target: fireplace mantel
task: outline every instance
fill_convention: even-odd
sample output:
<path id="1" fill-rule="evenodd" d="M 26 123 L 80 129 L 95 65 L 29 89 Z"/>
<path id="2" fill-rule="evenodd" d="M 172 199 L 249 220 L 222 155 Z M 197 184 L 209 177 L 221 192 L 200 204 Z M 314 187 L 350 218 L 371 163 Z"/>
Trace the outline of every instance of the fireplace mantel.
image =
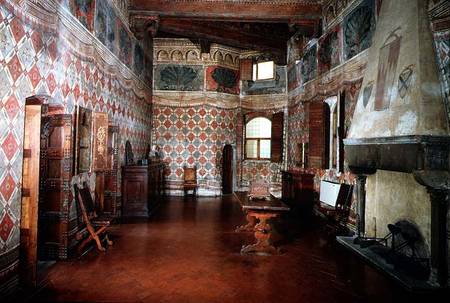
<path id="1" fill-rule="evenodd" d="M 450 171 L 450 136 L 410 135 L 412 136 L 383 137 L 373 138 L 350 138 L 344 140 L 346 160 L 349 166 L 350 170 L 358 174 L 364 173 L 368 174 L 372 174 L 378 169 L 410 173 L 417 171 Z"/>

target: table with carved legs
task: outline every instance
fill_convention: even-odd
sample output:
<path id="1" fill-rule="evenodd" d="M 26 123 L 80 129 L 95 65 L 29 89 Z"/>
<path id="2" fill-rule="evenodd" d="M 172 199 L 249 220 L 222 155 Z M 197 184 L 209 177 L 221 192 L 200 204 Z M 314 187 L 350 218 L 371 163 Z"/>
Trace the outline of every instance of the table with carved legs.
<path id="1" fill-rule="evenodd" d="M 248 223 L 237 228 L 236 231 L 241 232 L 241 231 L 254 232 L 256 243 L 248 245 L 242 247 L 241 254 L 249 254 L 253 253 L 274 255 L 279 253 L 278 249 L 273 244 L 273 237 L 274 233 L 273 222 L 283 213 L 291 209 L 278 199 L 272 196 L 271 196 L 269 200 L 249 200 L 246 193 L 238 193 L 237 196 L 244 212 L 245 212 Z"/>

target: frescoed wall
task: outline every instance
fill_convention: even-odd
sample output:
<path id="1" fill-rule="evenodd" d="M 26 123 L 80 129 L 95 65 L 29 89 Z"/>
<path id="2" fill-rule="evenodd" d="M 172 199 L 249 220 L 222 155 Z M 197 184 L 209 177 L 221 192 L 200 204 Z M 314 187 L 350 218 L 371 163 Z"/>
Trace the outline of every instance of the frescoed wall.
<path id="1" fill-rule="evenodd" d="M 239 50 L 215 44 L 212 44 L 210 53 L 200 55 L 200 46 L 186 39 L 161 39 L 154 40 L 154 116 L 154 144 L 160 145 L 163 151 L 165 160 L 169 168 L 166 173 L 171 194 L 183 194 L 180 190 L 183 175 L 182 170 L 184 165 L 190 166 L 197 165 L 200 188 L 199 195 L 215 195 L 221 193 L 221 183 L 222 149 L 225 144 L 231 144 L 236 150 L 236 187 L 248 186 L 249 182 L 262 178 L 267 180 L 276 187 L 280 187 L 282 163 L 272 163 L 268 161 L 252 161 L 243 159 L 243 147 L 244 117 L 246 113 L 260 111 L 265 114 L 284 110 L 287 104 L 286 81 L 286 67 L 278 67 L 279 80 L 268 81 L 269 87 L 259 86 L 254 92 L 247 94 L 243 91 L 239 95 Z"/>
<path id="2" fill-rule="evenodd" d="M 328 97 L 344 92 L 345 113 L 344 134 L 346 138 L 353 121 L 353 117 L 358 97 L 363 98 L 363 106 L 370 106 L 370 98 L 375 98 L 376 92 L 376 86 L 373 82 L 363 86 L 362 80 L 368 61 L 369 47 L 373 44 L 372 37 L 376 27 L 377 17 L 381 1 L 363 1 L 359 4 L 355 1 L 340 1 L 330 0 L 325 2 L 324 11 L 325 19 L 323 36 L 319 38 L 318 49 L 319 75 L 307 83 L 298 80 L 294 60 L 302 60 L 302 55 L 309 49 L 291 50 L 287 57 L 292 57 L 288 72 L 289 102 L 288 113 L 288 165 L 290 169 L 299 169 L 300 157 L 298 145 L 309 142 L 309 126 L 308 108 L 310 101 L 322 101 Z M 445 1 L 433 1 L 434 12 L 430 12 L 438 65 L 440 73 L 442 95 L 447 108 L 447 115 L 450 111 L 449 82 L 450 51 L 449 21 L 442 21 L 439 16 L 443 10 L 442 5 Z M 334 66 L 331 73 L 328 65 L 323 63 L 328 61 L 330 57 L 321 55 L 321 49 L 325 42 L 334 32 L 342 36 L 343 41 L 340 45 L 337 53 L 343 54 L 341 63 Z M 321 179 L 350 183 L 354 183 L 354 177 L 344 164 L 344 172 L 340 173 L 333 169 L 305 169 L 316 174 L 315 185 L 318 191 Z M 386 79 L 390 81 L 399 97 L 404 96 L 403 103 L 408 102 L 406 88 L 399 85 L 398 76 L 394 79 Z M 396 73 L 402 75 L 402 80 L 408 80 L 413 81 L 414 77 L 408 78 L 409 72 L 407 64 L 398 63 L 403 69 L 396 68 Z M 394 46 L 389 53 L 390 57 L 389 64 L 394 62 L 396 51 L 395 44 L 389 44 L 396 40 L 392 37 L 385 45 Z M 355 205 L 351 204 L 353 208 L 351 222 L 354 222 Z M 379 106 L 380 110 L 389 104 Z M 384 102 L 388 102 L 388 98 L 382 98 Z M 399 56 L 398 61 L 405 60 Z M 290 43 L 291 49 L 295 43 Z M 304 75 L 306 70 L 299 73 Z M 433 17 L 437 20 L 434 24 Z M 408 24 L 405 20 L 402 24 Z M 377 70 L 373 74 L 378 75 Z"/>
<path id="3" fill-rule="evenodd" d="M 53 2 L 57 10 L 48 12 L 43 7 L 32 12 L 40 18 L 31 18 L 20 5 L 27 5 L 27 0 L 22 2 L 1 0 L 0 5 L 0 197 L 0 295 L 17 285 L 19 245 L 20 211 L 22 165 L 23 155 L 22 151 L 24 131 L 24 104 L 27 97 L 38 94 L 49 95 L 54 103 L 63 105 L 66 113 L 73 113 L 77 105 L 97 111 L 106 112 L 110 120 L 120 128 L 120 163 L 123 163 L 124 141 L 131 140 L 137 160 L 142 157 L 150 140 L 151 98 L 151 89 L 117 59 L 118 58 L 96 42 L 94 36 L 86 30 L 91 24 L 91 15 L 82 15 L 95 1 L 73 1 L 71 8 L 76 3 L 75 15 L 82 20 L 81 24 L 72 21 L 73 17 Z M 51 19 L 41 17 L 51 15 Z M 107 1 L 96 1 L 101 4 Z"/>
<path id="4" fill-rule="evenodd" d="M 296 169 L 315 174 L 315 190 L 320 191 L 320 179 L 353 184 L 354 176 L 344 167 L 344 172 L 339 173 L 336 169 L 303 169 L 299 166 L 302 164 L 301 146 L 309 144 L 309 103 L 313 101 L 322 101 L 329 97 L 341 94 L 345 99 L 343 103 L 345 108 L 344 135 L 348 132 L 352 120 L 364 70 L 367 62 L 367 53 L 366 49 L 370 46 L 371 36 L 375 28 L 375 0 L 365 0 L 359 6 L 354 5 L 355 1 L 328 1 L 325 7 L 324 34 L 316 41 L 311 41 L 305 46 L 298 44 L 299 50 L 292 47 L 295 43 L 290 42 L 292 55 L 291 62 L 288 73 L 288 149 L 287 164 L 289 169 Z M 355 223 L 355 205 L 352 204 L 351 223 Z M 355 26 L 365 20 L 369 20 L 368 24 Z M 343 18 L 336 17 L 343 12 Z M 294 60 L 300 60 L 297 65 Z M 300 57 L 295 58 L 295 54 Z"/>
<path id="5" fill-rule="evenodd" d="M 239 62 L 239 51 L 235 49 L 213 44 L 209 54 L 203 54 L 203 60 L 200 55 L 200 46 L 186 39 L 154 39 L 154 73 L 153 144 L 161 146 L 167 167 L 166 174 L 169 194 L 182 195 L 181 187 L 183 178 L 183 166 L 196 166 L 199 186 L 198 195 L 220 195 L 222 183 L 222 151 L 225 144 L 231 144 L 236 147 L 237 126 L 240 112 L 239 103 L 239 80 L 238 76 Z"/>

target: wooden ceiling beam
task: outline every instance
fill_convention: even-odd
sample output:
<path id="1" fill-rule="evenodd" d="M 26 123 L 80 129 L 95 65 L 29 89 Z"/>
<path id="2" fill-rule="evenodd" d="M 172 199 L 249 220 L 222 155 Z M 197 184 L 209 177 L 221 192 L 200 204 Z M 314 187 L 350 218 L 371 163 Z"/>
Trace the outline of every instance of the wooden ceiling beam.
<path id="1" fill-rule="evenodd" d="M 148 14 L 162 17 L 182 17 L 201 20 L 234 21 L 242 21 L 277 22 L 289 22 L 289 20 L 298 18 L 303 19 L 320 19 L 322 12 L 322 7 L 319 1 L 308 0 L 302 1 L 269 1 L 265 0 L 255 1 L 226 1 L 176 0 L 172 1 L 162 0 L 132 0 L 129 9 L 131 15 L 143 15 Z"/>

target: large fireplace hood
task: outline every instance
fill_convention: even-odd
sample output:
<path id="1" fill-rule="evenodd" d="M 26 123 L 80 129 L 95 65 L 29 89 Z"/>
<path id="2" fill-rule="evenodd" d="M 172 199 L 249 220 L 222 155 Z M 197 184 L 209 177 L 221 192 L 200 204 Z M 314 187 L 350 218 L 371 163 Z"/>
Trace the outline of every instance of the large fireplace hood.
<path id="1" fill-rule="evenodd" d="M 432 36 L 428 14 L 428 1 L 420 0 L 383 0 L 377 26 L 369 53 L 368 63 L 349 132 L 344 142 L 345 148 L 345 158 L 350 170 L 357 175 L 356 189 L 358 202 L 359 228 L 364 232 L 365 204 L 365 184 L 367 175 L 375 173 L 378 169 L 408 173 L 412 173 L 417 182 L 426 187 L 430 195 L 431 207 L 431 258 L 432 274 L 430 280 L 441 287 L 448 287 L 449 270 L 447 228 L 450 181 L 450 146 L 449 125 L 441 91 Z"/>

